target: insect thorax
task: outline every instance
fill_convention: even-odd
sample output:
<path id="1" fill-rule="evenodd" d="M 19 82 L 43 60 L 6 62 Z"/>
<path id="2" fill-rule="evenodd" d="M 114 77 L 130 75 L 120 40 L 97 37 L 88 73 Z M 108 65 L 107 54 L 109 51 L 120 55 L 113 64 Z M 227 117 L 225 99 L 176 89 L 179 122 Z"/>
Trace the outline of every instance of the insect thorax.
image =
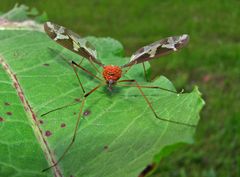
<path id="1" fill-rule="evenodd" d="M 122 70 L 119 66 L 107 65 L 109 66 L 104 66 L 104 69 L 102 74 L 103 74 L 104 79 L 108 82 L 113 82 L 113 83 L 120 79 L 122 74 Z"/>

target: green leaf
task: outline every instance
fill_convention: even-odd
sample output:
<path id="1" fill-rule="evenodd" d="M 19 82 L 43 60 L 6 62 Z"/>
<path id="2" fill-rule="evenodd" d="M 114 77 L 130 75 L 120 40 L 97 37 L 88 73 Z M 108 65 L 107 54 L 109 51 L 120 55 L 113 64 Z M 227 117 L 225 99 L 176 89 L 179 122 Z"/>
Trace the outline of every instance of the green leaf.
<path id="1" fill-rule="evenodd" d="M 30 17 L 36 21 L 39 22 L 43 22 L 47 20 L 47 15 L 44 11 L 40 16 L 38 10 L 35 8 L 31 8 L 31 10 L 28 6 L 21 4 L 22 5 L 15 4 L 15 6 L 10 10 L 6 13 L 2 15 L 1 13 L 0 16 L 1 14 L 0 18 L 3 18 L 7 20 L 16 21 L 22 21 L 31 19 Z"/>
<path id="2" fill-rule="evenodd" d="M 0 126 L 0 176 L 51 176 L 51 171 L 41 174 L 41 170 L 47 167 L 55 160 L 59 158 L 70 143 L 81 103 L 51 113 L 43 117 L 39 116 L 55 108 L 71 103 L 77 98 L 82 98 L 83 94 L 72 69 L 62 58 L 62 54 L 70 61 L 80 62 L 82 58 L 63 48 L 48 38 L 44 33 L 32 31 L 4 30 L 0 32 L 0 53 L 1 57 L 0 82 L 0 115 L 1 119 Z M 178 143 L 193 143 L 194 128 L 163 121 L 156 119 L 137 87 L 126 87 L 116 86 L 111 94 L 106 87 L 102 87 L 87 98 L 84 110 L 88 115 L 83 117 L 78 128 L 76 141 L 68 153 L 57 167 L 51 169 L 55 176 L 71 176 L 78 177 L 82 176 L 93 177 L 99 176 L 110 177 L 136 176 L 152 161 L 159 161 L 164 155 L 169 153 L 167 148 Z M 154 109 L 160 117 L 184 123 L 197 124 L 199 120 L 199 113 L 204 103 L 197 87 L 190 93 L 176 94 L 157 89 L 142 89 L 152 105 Z M 117 41 L 110 38 L 100 38 L 90 37 L 89 39 L 96 47 L 99 57 L 103 63 L 118 65 L 128 62 L 129 58 L 123 56 L 123 46 Z M 135 79 L 142 85 L 151 85 L 160 86 L 175 91 L 174 85 L 163 75 L 151 83 L 144 81 L 144 75 L 141 65 L 135 65 L 122 79 Z M 90 92 L 99 82 L 80 70 L 79 73 L 85 89 Z M 85 59 L 82 66 L 98 74 Z"/>

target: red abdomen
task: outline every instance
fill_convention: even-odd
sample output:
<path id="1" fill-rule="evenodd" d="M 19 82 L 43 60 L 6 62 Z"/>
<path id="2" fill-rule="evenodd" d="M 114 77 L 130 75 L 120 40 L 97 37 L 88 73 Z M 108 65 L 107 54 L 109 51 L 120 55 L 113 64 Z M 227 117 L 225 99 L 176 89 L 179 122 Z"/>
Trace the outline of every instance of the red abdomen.
<path id="1" fill-rule="evenodd" d="M 102 72 L 104 78 L 106 79 L 104 80 L 111 81 L 109 80 L 116 81 L 121 78 L 122 72 L 121 68 L 119 66 L 107 65 L 109 66 L 104 66 L 103 74 Z"/>

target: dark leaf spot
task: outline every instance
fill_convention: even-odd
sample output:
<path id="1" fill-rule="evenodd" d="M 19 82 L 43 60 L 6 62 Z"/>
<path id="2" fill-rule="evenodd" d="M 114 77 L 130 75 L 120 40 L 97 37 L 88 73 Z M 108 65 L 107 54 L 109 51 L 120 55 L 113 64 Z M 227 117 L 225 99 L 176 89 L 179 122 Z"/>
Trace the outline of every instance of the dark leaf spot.
<path id="1" fill-rule="evenodd" d="M 43 66 L 49 66 L 49 64 L 48 63 L 44 63 Z"/>
<path id="2" fill-rule="evenodd" d="M 72 113 L 75 115 L 76 115 L 76 112 Z"/>
<path id="3" fill-rule="evenodd" d="M 108 145 L 105 145 L 104 148 L 104 150 L 108 150 L 109 146 L 108 148 Z"/>
<path id="4" fill-rule="evenodd" d="M 67 124 L 63 123 L 61 125 L 62 128 L 66 127 L 66 125 Z"/>
<path id="5" fill-rule="evenodd" d="M 85 117 L 89 115 L 90 113 L 91 115 L 91 111 L 89 110 L 85 110 L 83 113 L 84 118 Z"/>
<path id="6" fill-rule="evenodd" d="M 45 133 L 45 136 L 51 136 L 52 135 L 51 131 L 47 130 Z"/>
<path id="7" fill-rule="evenodd" d="M 10 103 L 6 102 L 3 104 L 6 106 L 10 106 Z"/>
<path id="8" fill-rule="evenodd" d="M 39 120 L 39 123 L 42 124 L 43 124 L 43 120 Z"/>
<path id="9" fill-rule="evenodd" d="M 80 102 L 80 99 L 78 98 L 75 99 L 76 102 Z"/>
<path id="10" fill-rule="evenodd" d="M 3 122 L 4 120 L 1 116 L 0 118 L 0 122 Z"/>
<path id="11" fill-rule="evenodd" d="M 6 112 L 7 115 L 11 116 L 12 114 L 12 112 Z"/>

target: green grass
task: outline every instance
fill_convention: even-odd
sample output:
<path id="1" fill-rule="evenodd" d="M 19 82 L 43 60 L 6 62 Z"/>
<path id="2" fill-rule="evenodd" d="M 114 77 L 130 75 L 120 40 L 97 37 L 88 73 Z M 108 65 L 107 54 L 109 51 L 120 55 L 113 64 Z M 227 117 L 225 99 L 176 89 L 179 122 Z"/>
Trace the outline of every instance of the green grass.
<path id="1" fill-rule="evenodd" d="M 194 85 L 198 85 L 206 101 L 206 105 L 204 111 L 202 112 L 200 124 L 196 132 L 196 141 L 193 145 L 185 146 L 175 152 L 170 156 L 162 160 L 157 171 L 153 176 L 155 177 L 162 176 L 166 177 L 170 176 L 191 177 L 235 177 L 240 176 L 240 160 L 239 156 L 240 138 L 240 113 L 239 109 L 240 103 L 240 42 L 240 28 L 239 24 L 240 12 L 240 2 L 237 0 L 215 0 L 209 1 L 205 0 L 197 2 L 188 0 L 184 1 L 173 1 L 145 0 L 128 2 L 121 0 L 107 1 L 89 0 L 76 1 L 70 0 L 48 1 L 27 1 L 23 0 L 20 2 L 47 12 L 50 20 L 68 27 L 76 31 L 83 36 L 93 35 L 96 36 L 109 36 L 120 40 L 124 45 L 126 49 L 126 53 L 129 55 L 140 47 L 163 37 L 176 34 L 188 33 L 191 37 L 189 46 L 181 52 L 158 60 L 160 64 L 159 71 L 173 81 L 178 88 L 185 87 L 186 90 L 191 90 Z M 9 0 L 1 3 L 0 11 L 6 11 L 12 7 L 15 1 Z"/>

